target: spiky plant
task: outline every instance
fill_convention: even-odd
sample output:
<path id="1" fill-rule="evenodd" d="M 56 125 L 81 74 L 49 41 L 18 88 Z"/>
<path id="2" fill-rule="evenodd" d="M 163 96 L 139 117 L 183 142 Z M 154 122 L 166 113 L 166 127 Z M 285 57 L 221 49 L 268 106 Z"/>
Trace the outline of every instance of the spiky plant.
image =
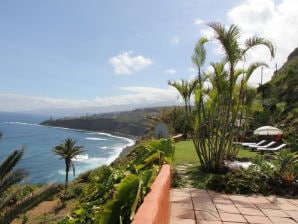
<path id="1" fill-rule="evenodd" d="M 19 183 L 27 177 L 27 172 L 22 169 L 15 169 L 15 167 L 22 157 L 24 153 L 24 148 L 21 148 L 12 152 L 0 165 L 0 223 L 7 224 L 13 220 L 19 215 L 24 213 L 32 208 L 57 191 L 57 184 L 50 184 L 46 185 L 40 189 L 25 197 L 15 202 L 12 199 L 16 197 L 19 192 L 23 190 L 20 188 L 7 194 L 7 190 L 14 185 Z"/>

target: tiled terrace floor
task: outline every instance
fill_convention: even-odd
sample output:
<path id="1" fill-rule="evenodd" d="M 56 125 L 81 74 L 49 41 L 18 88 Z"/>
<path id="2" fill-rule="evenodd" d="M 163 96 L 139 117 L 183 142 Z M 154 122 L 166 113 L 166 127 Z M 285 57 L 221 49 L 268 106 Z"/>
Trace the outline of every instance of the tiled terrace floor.
<path id="1" fill-rule="evenodd" d="M 272 196 L 267 197 L 254 195 L 255 196 L 231 195 L 223 194 L 200 189 L 185 188 L 183 189 L 171 189 L 171 217 L 170 224 L 238 224 L 242 223 L 271 224 L 290 224 L 298 223 L 298 199 L 288 199 Z"/>

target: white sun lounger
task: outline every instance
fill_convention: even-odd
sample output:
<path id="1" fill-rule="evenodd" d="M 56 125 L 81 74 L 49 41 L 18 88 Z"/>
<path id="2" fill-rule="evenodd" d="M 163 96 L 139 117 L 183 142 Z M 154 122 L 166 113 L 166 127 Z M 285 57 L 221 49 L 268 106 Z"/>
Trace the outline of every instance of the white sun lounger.
<path id="1" fill-rule="evenodd" d="M 243 146 L 256 145 L 258 145 L 259 146 L 267 141 L 265 140 L 261 140 L 260 142 L 256 143 L 250 143 L 246 142 L 240 144 Z"/>
<path id="2" fill-rule="evenodd" d="M 251 145 L 247 146 L 253 149 L 262 148 L 267 148 L 271 146 L 277 142 L 273 141 L 269 143 L 268 144 L 263 146 Z"/>
<path id="3" fill-rule="evenodd" d="M 287 146 L 285 145 L 287 144 L 282 144 L 278 146 L 273 148 L 259 148 L 261 147 L 257 148 L 257 151 L 265 151 L 272 152 L 277 151 Z"/>

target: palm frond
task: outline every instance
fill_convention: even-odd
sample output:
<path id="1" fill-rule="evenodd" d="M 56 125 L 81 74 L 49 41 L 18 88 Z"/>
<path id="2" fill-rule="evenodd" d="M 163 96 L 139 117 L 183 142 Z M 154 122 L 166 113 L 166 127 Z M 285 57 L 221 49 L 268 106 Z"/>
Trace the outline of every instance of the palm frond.
<path id="1" fill-rule="evenodd" d="M 24 148 L 21 148 L 21 149 L 13 151 L 0 165 L 0 179 L 1 179 L 9 172 L 10 172 L 21 159 L 23 155 L 24 151 Z"/>
<path id="2" fill-rule="evenodd" d="M 0 195 L 7 189 L 13 185 L 18 183 L 26 178 L 28 174 L 27 173 L 27 172 L 22 169 L 15 169 L 7 173 L 4 177 L 0 179 Z"/>
<path id="3" fill-rule="evenodd" d="M 24 213 L 32 208 L 50 196 L 57 192 L 58 188 L 58 184 L 49 184 L 47 185 L 31 195 L 19 201 L 14 205 L 5 209 L 2 213 L 0 217 L 0 223 L 9 223 L 19 215 Z"/>
<path id="4" fill-rule="evenodd" d="M 245 46 L 245 50 L 244 48 L 243 54 L 244 54 L 249 50 L 257 46 L 262 45 L 266 46 L 269 49 L 271 57 L 272 59 L 275 55 L 275 48 L 273 44 L 268 40 L 264 38 L 255 36 L 252 37 L 247 39 L 244 44 Z"/>
<path id="5" fill-rule="evenodd" d="M 254 71 L 258 68 L 262 66 L 268 67 L 269 66 L 265 63 L 261 62 L 257 62 L 252 64 L 247 68 L 246 72 L 245 81 L 246 83 L 250 78 Z"/>
<path id="6" fill-rule="evenodd" d="M 195 47 L 194 53 L 192 57 L 192 61 L 195 66 L 200 70 L 200 67 L 205 63 L 207 52 L 204 46 L 204 44 L 208 42 L 208 39 L 206 38 L 200 38 Z"/>

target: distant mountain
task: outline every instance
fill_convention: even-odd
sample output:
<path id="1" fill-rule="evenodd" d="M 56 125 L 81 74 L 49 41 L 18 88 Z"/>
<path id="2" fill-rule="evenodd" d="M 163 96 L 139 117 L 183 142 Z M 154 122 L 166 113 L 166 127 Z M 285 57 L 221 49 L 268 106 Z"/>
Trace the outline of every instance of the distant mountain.
<path id="1" fill-rule="evenodd" d="M 145 104 L 127 105 L 115 105 L 107 106 L 89 107 L 67 108 L 48 108 L 44 109 L 20 111 L 21 113 L 38 114 L 42 114 L 47 115 L 53 117 L 74 116 L 81 116 L 91 114 L 108 113 L 112 112 L 125 111 L 129 111 L 133 110 L 137 108 L 148 108 L 157 107 L 172 106 L 177 105 L 177 102 L 173 102 L 167 101 L 165 102 L 155 103 L 149 104 L 143 105 Z"/>

